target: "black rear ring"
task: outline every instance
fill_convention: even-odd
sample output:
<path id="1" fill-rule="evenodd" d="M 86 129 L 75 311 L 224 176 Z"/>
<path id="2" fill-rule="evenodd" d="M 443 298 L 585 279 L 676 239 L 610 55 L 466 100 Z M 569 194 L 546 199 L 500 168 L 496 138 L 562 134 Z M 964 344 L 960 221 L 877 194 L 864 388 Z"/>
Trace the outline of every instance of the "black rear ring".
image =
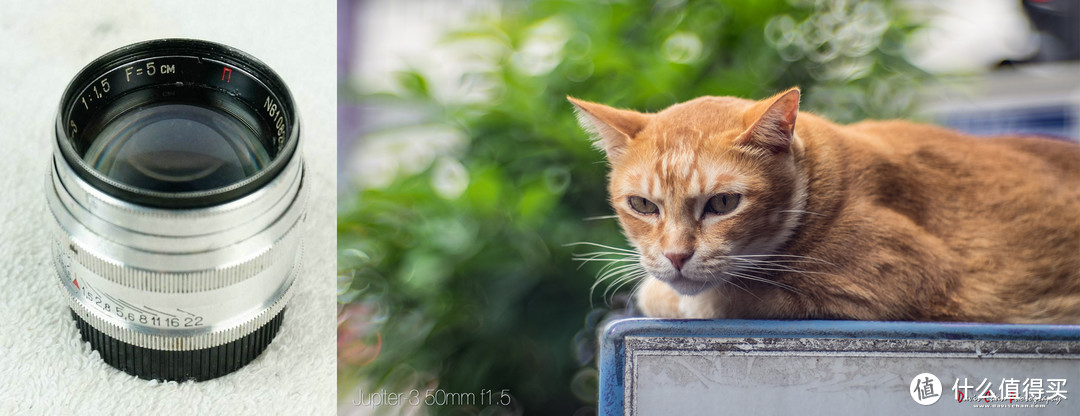
<path id="1" fill-rule="evenodd" d="M 108 364 L 127 373 L 143 379 L 152 380 L 186 381 L 190 380 L 203 381 L 223 376 L 236 371 L 260 356 L 279 332 L 284 316 L 284 308 L 272 319 L 254 332 L 222 345 L 198 350 L 173 351 L 159 350 L 132 345 L 116 339 L 95 328 L 72 310 L 71 314 L 82 337 L 102 358 Z"/>

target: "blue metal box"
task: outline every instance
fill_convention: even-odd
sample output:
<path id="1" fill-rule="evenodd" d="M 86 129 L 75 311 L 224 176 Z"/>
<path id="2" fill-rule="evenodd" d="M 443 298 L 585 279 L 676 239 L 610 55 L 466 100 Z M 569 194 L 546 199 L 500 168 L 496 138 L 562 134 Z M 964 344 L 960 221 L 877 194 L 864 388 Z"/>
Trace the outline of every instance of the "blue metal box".
<path id="1" fill-rule="evenodd" d="M 692 320 L 627 319 L 611 322 L 602 334 L 600 358 L 600 415 L 738 415 L 796 414 L 801 415 L 904 414 L 978 415 L 1001 414 L 1080 415 L 1080 326 L 900 322 Z"/>

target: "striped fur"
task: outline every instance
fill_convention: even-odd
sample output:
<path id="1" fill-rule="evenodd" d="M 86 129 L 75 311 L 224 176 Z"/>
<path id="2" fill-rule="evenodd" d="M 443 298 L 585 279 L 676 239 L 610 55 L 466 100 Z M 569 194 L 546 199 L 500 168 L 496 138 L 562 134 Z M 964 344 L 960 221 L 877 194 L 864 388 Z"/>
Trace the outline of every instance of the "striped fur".
<path id="1" fill-rule="evenodd" d="M 727 97 L 702 97 L 650 115 L 572 99 L 581 122 L 610 161 L 609 199 L 648 276 L 639 284 L 638 303 L 648 316 L 692 318 L 805 318 L 1080 323 L 1080 145 L 1054 140 L 1013 137 L 978 139 L 940 128 L 898 121 L 861 123 L 843 126 L 798 110 L 799 90 L 793 89 L 759 102 Z M 740 203 L 731 211 L 717 215 L 704 210 L 712 196 L 741 194 Z M 630 197 L 644 198 L 658 207 L 655 213 L 644 214 L 631 207 Z"/>

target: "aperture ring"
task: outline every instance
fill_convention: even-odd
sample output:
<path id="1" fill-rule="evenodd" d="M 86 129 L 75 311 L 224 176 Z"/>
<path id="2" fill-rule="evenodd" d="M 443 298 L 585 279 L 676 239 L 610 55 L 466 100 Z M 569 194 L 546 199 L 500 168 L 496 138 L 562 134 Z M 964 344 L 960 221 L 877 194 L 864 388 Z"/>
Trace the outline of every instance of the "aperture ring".
<path id="1" fill-rule="evenodd" d="M 171 336 L 142 332 L 118 325 L 100 317 L 97 312 L 91 310 L 72 293 L 65 283 L 66 276 L 58 273 L 58 283 L 70 308 L 83 320 L 95 329 L 108 336 L 125 343 L 145 348 L 168 351 L 184 351 L 204 349 L 222 345 L 241 338 L 261 328 L 274 318 L 287 304 L 293 295 L 300 263 L 299 258 L 286 283 L 288 287 L 274 302 L 254 317 L 234 327 L 195 335 L 181 335 Z"/>

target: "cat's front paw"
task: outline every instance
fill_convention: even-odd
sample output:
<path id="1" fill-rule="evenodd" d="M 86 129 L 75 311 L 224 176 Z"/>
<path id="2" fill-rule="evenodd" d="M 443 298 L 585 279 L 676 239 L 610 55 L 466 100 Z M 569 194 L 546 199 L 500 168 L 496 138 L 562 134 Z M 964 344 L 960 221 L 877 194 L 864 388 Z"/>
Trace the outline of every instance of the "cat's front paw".
<path id="1" fill-rule="evenodd" d="M 680 309 L 680 297 L 677 292 L 665 283 L 653 277 L 646 277 L 637 295 L 637 304 L 639 308 L 647 317 L 660 318 L 681 318 Z"/>

